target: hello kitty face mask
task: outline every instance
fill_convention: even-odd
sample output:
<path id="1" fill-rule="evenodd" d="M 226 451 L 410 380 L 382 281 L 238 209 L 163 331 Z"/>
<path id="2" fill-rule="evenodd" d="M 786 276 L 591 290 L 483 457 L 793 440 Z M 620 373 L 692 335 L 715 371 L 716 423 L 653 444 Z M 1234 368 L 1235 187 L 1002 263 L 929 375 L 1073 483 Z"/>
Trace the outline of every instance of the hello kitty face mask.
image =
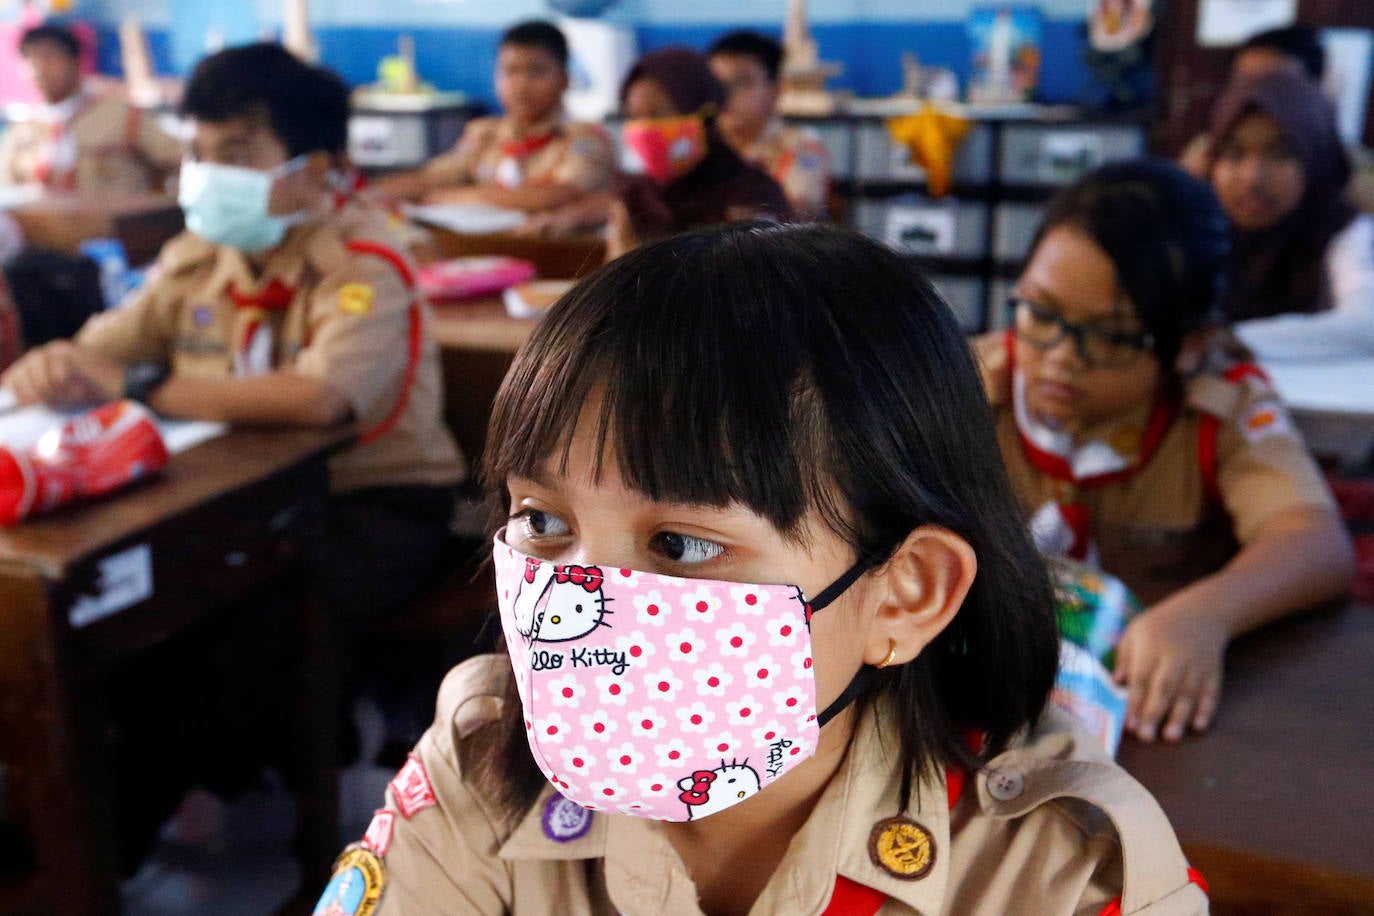
<path id="1" fill-rule="evenodd" d="M 750 798 L 816 752 L 820 728 L 855 699 L 872 674 L 866 665 L 837 700 L 818 714 L 809 623 L 812 614 L 830 604 L 869 568 L 862 560 L 809 603 L 798 587 L 678 578 L 618 568 L 552 563 L 519 553 L 504 542 L 504 530 L 495 536 L 494 557 L 500 617 L 523 709 L 529 745 L 538 767 L 563 796 L 587 808 L 674 822 L 696 821 Z"/>

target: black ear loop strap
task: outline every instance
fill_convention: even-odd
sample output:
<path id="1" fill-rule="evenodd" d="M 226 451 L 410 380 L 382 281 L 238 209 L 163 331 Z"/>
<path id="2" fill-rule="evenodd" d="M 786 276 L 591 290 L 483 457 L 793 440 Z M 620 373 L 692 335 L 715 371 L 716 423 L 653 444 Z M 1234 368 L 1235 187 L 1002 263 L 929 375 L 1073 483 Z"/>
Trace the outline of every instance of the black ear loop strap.
<path id="1" fill-rule="evenodd" d="M 823 711 L 817 717 L 818 728 L 822 728 L 832 719 L 853 703 L 869 685 L 876 669 L 864 663 L 843 692 Z M 811 613 L 824 609 L 836 600 L 863 575 L 876 564 L 870 558 L 861 556 L 848 570 L 810 602 Z"/>

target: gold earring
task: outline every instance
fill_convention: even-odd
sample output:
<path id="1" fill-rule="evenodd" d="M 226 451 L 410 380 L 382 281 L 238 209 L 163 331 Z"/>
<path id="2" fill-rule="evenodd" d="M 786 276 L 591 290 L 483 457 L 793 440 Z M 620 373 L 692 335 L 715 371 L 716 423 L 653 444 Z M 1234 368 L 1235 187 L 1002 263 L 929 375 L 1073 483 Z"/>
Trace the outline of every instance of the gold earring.
<path id="1" fill-rule="evenodd" d="M 884 669 L 890 666 L 893 662 L 897 653 L 897 646 L 895 640 L 889 639 L 890 646 L 889 651 L 884 660 L 875 666 L 878 669 Z"/>

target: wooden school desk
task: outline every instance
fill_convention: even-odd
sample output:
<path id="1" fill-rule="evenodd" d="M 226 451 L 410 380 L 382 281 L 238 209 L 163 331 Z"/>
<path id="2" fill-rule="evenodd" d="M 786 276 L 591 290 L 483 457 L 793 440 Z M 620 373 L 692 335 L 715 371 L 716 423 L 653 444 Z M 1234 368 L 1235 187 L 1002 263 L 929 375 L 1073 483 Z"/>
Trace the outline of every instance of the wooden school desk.
<path id="1" fill-rule="evenodd" d="M 519 258 L 534 263 L 540 277 L 547 279 L 581 278 L 603 264 L 605 259 L 605 240 L 593 234 L 565 239 L 545 239 L 506 233 L 470 235 L 432 226 L 425 226 L 433 238 L 438 255 L 442 258 L 495 255 Z"/>
<path id="2" fill-rule="evenodd" d="M 1210 883 L 1213 914 L 1374 914 L 1374 607 L 1353 605 L 1280 622 L 1238 640 L 1228 653 L 1220 709 L 1212 730 L 1176 745 L 1144 745 L 1129 738 L 1124 740 L 1117 760 L 1155 795 L 1169 816 L 1189 858 Z"/>
<path id="3" fill-rule="evenodd" d="M 310 674 L 308 696 L 297 697 L 301 742 L 297 749 L 309 780 L 300 804 L 305 884 L 322 887 L 337 846 L 337 789 L 332 740 L 336 715 L 322 620 L 308 573 L 320 536 L 328 493 L 327 458 L 353 438 L 349 429 L 326 431 L 236 431 L 174 456 L 163 477 L 123 493 L 0 531 L 0 761 L 4 762 L 8 817 L 33 844 L 38 871 L 23 883 L 0 883 L 0 911 L 80 916 L 118 912 L 118 890 L 112 834 L 111 789 L 104 746 L 101 677 L 111 666 L 171 637 L 268 582 L 280 582 L 297 598 L 301 663 Z"/>

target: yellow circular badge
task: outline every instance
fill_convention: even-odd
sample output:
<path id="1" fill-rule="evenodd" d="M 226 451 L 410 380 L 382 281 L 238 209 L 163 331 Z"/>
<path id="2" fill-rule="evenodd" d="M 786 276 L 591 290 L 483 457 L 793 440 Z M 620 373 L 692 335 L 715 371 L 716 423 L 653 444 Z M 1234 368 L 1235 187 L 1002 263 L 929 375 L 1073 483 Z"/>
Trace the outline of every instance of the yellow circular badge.
<path id="1" fill-rule="evenodd" d="M 333 876 L 313 912 L 313 916 L 368 916 L 374 912 L 385 888 L 385 868 L 381 860 L 374 852 L 359 844 L 353 844 L 346 848 L 336 861 Z"/>
<path id="2" fill-rule="evenodd" d="M 925 877 L 933 868 L 937 856 L 933 837 L 927 829 L 906 817 L 892 817 L 879 822 L 872 829 L 869 841 L 870 857 L 875 864 L 893 877 L 906 880 L 918 880 Z"/>

